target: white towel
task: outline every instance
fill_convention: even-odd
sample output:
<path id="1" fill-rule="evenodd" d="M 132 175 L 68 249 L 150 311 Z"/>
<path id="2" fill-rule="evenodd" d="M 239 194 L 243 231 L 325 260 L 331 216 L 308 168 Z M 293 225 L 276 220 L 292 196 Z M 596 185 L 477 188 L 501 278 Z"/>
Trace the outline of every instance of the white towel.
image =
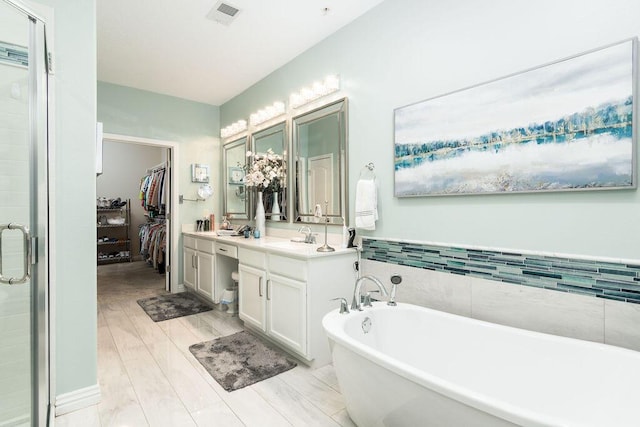
<path id="1" fill-rule="evenodd" d="M 357 183 L 355 202 L 355 224 L 357 228 L 368 230 L 375 230 L 375 222 L 378 218 L 377 201 L 377 192 L 375 180 L 367 179 L 360 179 Z"/>
<path id="2" fill-rule="evenodd" d="M 318 223 L 321 221 L 322 217 L 322 209 L 320 204 L 316 204 L 314 210 L 314 215 L 313 222 Z"/>

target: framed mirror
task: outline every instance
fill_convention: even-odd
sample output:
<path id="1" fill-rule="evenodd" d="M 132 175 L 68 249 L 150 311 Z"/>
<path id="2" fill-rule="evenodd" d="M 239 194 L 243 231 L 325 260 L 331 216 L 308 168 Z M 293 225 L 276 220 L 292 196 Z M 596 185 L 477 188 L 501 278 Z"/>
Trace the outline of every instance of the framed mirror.
<path id="1" fill-rule="evenodd" d="M 223 146 L 223 187 L 224 191 L 223 200 L 223 215 L 227 215 L 231 219 L 249 219 L 249 201 L 244 183 L 245 166 L 246 164 L 247 138 L 245 137 L 229 142 Z"/>
<path id="2" fill-rule="evenodd" d="M 343 218 L 348 225 L 347 164 L 348 166 L 347 151 L 348 136 L 347 131 L 347 99 L 345 98 L 293 118 L 292 126 L 293 146 L 293 156 L 292 161 L 295 166 L 294 188 L 295 202 L 294 222 L 307 223 L 321 222 L 315 214 L 320 207 L 322 215 L 328 214 L 329 224 L 343 225 Z M 327 206 L 325 211 L 325 201 Z"/>
<path id="3" fill-rule="evenodd" d="M 287 191 L 288 183 L 288 173 L 287 169 L 288 161 L 288 139 L 286 122 L 282 122 L 256 132 L 251 135 L 251 151 L 256 155 L 261 157 L 267 154 L 270 150 L 275 156 L 281 160 L 285 173 L 285 178 L 280 182 L 279 187 L 276 191 L 268 192 L 263 195 L 263 200 L 265 211 L 265 216 L 267 221 L 287 221 L 288 203 Z M 252 206 L 256 206 L 255 199 Z M 253 193 L 252 197 L 257 197 Z"/>

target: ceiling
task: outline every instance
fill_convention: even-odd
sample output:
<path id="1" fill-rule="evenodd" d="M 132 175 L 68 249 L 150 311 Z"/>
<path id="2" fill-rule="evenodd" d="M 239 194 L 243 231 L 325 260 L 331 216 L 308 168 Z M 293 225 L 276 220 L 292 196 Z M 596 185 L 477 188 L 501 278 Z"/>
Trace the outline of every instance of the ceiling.
<path id="1" fill-rule="evenodd" d="M 221 105 L 384 0 L 228 0 L 223 2 L 240 10 L 229 25 L 224 25 L 207 18 L 207 14 L 218 4 L 218 0 L 97 0 L 97 80 L 164 94 L 214 105 Z"/>

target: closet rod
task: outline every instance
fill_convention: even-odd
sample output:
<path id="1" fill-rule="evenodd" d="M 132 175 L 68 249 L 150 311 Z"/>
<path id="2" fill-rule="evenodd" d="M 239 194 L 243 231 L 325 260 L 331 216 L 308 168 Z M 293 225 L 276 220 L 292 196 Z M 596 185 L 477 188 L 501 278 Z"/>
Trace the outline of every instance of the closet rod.
<path id="1" fill-rule="evenodd" d="M 147 174 L 149 174 L 158 170 L 166 168 L 166 162 L 163 162 L 151 168 L 148 168 L 147 170 Z"/>

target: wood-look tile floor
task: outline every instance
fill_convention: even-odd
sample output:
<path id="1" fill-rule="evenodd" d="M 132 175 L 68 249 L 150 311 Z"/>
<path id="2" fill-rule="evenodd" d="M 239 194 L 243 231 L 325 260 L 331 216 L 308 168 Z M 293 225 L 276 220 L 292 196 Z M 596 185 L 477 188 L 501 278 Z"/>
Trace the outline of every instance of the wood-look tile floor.
<path id="1" fill-rule="evenodd" d="M 191 344 L 242 331 L 242 321 L 217 310 L 195 315 L 154 323 L 139 306 L 135 300 L 164 293 L 164 278 L 143 262 L 126 263 L 98 267 L 98 378 L 101 390 L 101 402 L 91 407 L 57 417 L 56 427 L 159 426 L 221 426 L 354 426 L 346 411 L 332 366 L 313 369 L 300 364 L 296 368 L 274 377 L 233 392 L 226 392 L 206 371 L 187 349 Z"/>

